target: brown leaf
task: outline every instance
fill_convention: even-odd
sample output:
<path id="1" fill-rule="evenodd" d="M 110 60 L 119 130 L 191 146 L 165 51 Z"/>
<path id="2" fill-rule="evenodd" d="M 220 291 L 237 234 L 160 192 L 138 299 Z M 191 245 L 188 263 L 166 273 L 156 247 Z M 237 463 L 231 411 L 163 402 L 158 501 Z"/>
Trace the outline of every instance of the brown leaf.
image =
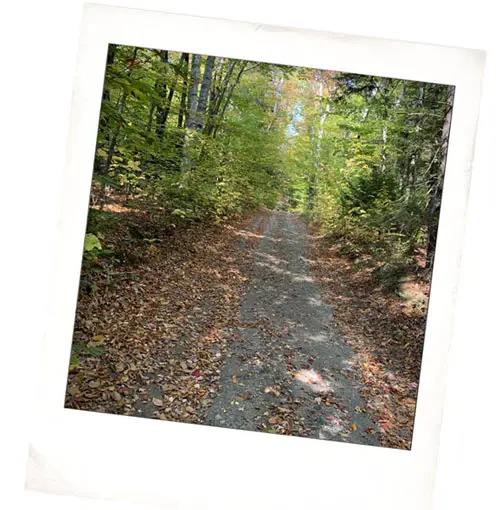
<path id="1" fill-rule="evenodd" d="M 279 396 L 280 394 L 281 393 L 274 388 L 272 387 L 266 387 L 264 391 L 266 393 L 272 393 L 276 396 Z"/>

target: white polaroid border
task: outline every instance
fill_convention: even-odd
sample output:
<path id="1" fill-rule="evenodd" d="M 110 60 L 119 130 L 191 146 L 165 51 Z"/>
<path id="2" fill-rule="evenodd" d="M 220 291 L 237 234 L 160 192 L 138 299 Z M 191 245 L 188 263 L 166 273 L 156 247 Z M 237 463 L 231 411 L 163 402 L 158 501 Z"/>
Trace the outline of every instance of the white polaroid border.
<path id="1" fill-rule="evenodd" d="M 485 53 L 479 51 L 211 19 L 90 4 L 84 10 L 68 142 L 67 162 L 58 227 L 58 263 L 44 341 L 38 405 L 33 418 L 26 487 L 31 490 L 153 504 L 178 509 L 299 509 L 321 506 L 355 509 L 420 510 L 429 506 L 438 443 L 444 392 L 445 368 L 452 335 L 454 302 L 458 279 L 470 175 Z M 225 429 L 63 409 L 96 138 L 108 43 L 190 52 L 455 85 L 456 91 L 428 318 L 412 448 L 407 451 Z"/>

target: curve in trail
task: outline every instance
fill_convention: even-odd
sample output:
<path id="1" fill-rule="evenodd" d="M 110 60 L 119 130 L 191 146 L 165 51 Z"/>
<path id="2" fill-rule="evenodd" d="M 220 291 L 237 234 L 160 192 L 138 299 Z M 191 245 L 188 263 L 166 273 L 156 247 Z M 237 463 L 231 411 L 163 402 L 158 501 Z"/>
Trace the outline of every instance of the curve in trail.
<path id="1" fill-rule="evenodd" d="M 332 309 L 322 301 L 317 286 L 310 272 L 306 255 L 306 227 L 296 214 L 276 211 L 270 218 L 254 255 L 255 264 L 253 278 L 242 301 L 240 316 L 242 327 L 231 332 L 233 336 L 229 355 L 221 370 L 221 388 L 203 422 L 208 425 L 247 430 L 261 430 L 298 436 L 374 445 L 380 444 L 377 428 L 364 411 L 365 406 L 359 394 L 357 384 L 349 373 L 351 369 L 349 361 L 353 354 L 340 335 L 332 327 Z"/>

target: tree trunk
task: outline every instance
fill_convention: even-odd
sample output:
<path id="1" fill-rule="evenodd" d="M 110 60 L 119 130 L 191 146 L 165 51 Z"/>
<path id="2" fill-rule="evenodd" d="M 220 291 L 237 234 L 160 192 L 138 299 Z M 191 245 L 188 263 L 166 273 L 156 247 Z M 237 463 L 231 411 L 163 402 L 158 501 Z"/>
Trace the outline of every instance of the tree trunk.
<path id="1" fill-rule="evenodd" d="M 216 87 L 216 91 L 213 95 L 213 100 L 211 100 L 208 113 L 208 117 L 206 131 L 207 135 L 213 135 L 216 124 L 216 120 L 223 100 L 226 92 L 228 89 L 231 77 L 234 71 L 236 65 L 236 61 L 232 61 L 226 74 L 224 78 L 219 80 L 223 83 L 219 83 Z"/>
<path id="2" fill-rule="evenodd" d="M 101 104 L 101 109 L 99 123 L 99 130 L 104 136 L 100 144 L 98 144 L 98 148 L 108 145 L 108 147 L 110 142 L 109 123 L 109 119 L 103 114 L 102 109 L 103 103 L 111 99 L 109 90 L 106 85 L 107 81 L 106 78 L 110 67 L 114 62 L 116 51 L 116 46 L 112 44 L 109 44 L 106 62 L 106 67 L 104 83 Z M 94 160 L 94 172 L 99 173 L 105 172 L 105 167 L 102 166 L 102 159 L 96 156 Z"/>
<path id="3" fill-rule="evenodd" d="M 212 82 L 212 76 L 214 68 L 215 61 L 215 57 L 211 56 L 208 56 L 206 61 L 205 66 L 203 77 L 201 84 L 196 116 L 196 121 L 195 126 L 197 130 L 202 130 L 206 114 L 206 110 L 209 91 L 210 91 Z"/>
<path id="4" fill-rule="evenodd" d="M 200 79 L 200 69 L 201 55 L 197 54 L 193 54 L 192 57 L 190 77 L 190 82 L 188 94 L 188 102 L 187 111 L 186 128 L 191 129 L 195 128 L 196 122 L 196 117 L 198 98 L 198 90 Z"/>
<path id="5" fill-rule="evenodd" d="M 448 147 L 452 115 L 454 94 L 454 87 L 449 86 L 447 91 L 445 107 L 445 114 L 441 137 L 441 144 L 439 150 L 440 154 L 434 167 L 436 171 L 432 172 L 429 190 L 429 199 L 426 213 L 427 231 L 427 252 L 425 268 L 431 270 L 434 260 L 438 230 L 438 225 L 441 200 Z"/>
<path id="6" fill-rule="evenodd" d="M 146 129 L 147 132 L 150 132 L 152 128 L 153 115 L 155 107 L 155 103 L 154 99 L 151 103 L 150 107 Z"/>
<path id="7" fill-rule="evenodd" d="M 382 127 L 382 144 L 380 158 L 380 169 L 383 174 L 386 170 L 387 158 L 387 127 L 389 114 L 388 103 L 389 99 L 388 94 L 388 84 L 387 80 L 383 80 L 379 85 L 380 94 L 382 97 L 382 118 L 383 122 Z"/>
<path id="8" fill-rule="evenodd" d="M 238 84 L 244 71 L 246 66 L 246 62 L 244 62 L 234 81 L 228 91 L 225 101 L 224 105 L 218 116 L 217 122 L 214 126 L 212 134 L 215 139 L 218 130 L 224 117 L 226 111 L 230 103 L 231 98 L 235 88 Z"/>
<path id="9" fill-rule="evenodd" d="M 119 101 L 117 110 L 118 116 L 117 123 L 111 135 L 105 166 L 104 173 L 108 172 L 111 164 L 114 153 L 119 132 L 121 128 L 123 121 L 123 113 L 125 108 L 126 102 L 127 93 L 124 91 Z M 133 53 L 132 60 L 136 59 L 138 48 L 135 48 Z M 132 67 L 131 65 L 126 74 L 129 78 L 132 71 Z"/>
<path id="10" fill-rule="evenodd" d="M 266 129 L 266 132 L 269 133 L 275 120 L 277 119 L 278 115 L 278 109 L 280 105 L 281 95 L 282 88 L 284 83 L 284 78 L 282 74 L 277 84 L 277 88 L 275 96 L 275 100 L 273 108 L 273 115 Z"/>
<path id="11" fill-rule="evenodd" d="M 191 64 L 189 89 L 188 90 L 187 104 L 186 121 L 182 152 L 181 171 L 186 173 L 193 169 L 193 159 L 191 153 L 192 145 L 190 142 L 190 137 L 196 126 L 196 122 L 198 101 L 198 91 L 200 79 L 200 73 L 201 55 L 197 54 L 193 54 Z"/>
<path id="12" fill-rule="evenodd" d="M 118 108 L 118 117 L 116 125 L 111 135 L 106 161 L 104 169 L 104 173 L 108 173 L 112 160 L 114 153 L 119 132 L 123 123 L 122 116 L 125 107 L 127 94 L 123 92 Z"/>
<path id="13" fill-rule="evenodd" d="M 160 98 L 160 104 L 157 105 L 156 122 L 156 134 L 158 139 L 161 140 L 164 134 L 167 115 L 165 100 L 167 92 L 167 86 L 165 76 L 163 76 L 163 79 L 160 78 L 162 82 L 158 84 L 158 91 Z M 164 63 L 168 63 L 168 51 L 163 51 L 161 61 Z"/>
<path id="14" fill-rule="evenodd" d="M 112 44 L 109 44 L 107 57 L 106 64 L 106 72 L 108 71 L 110 66 L 114 63 L 114 61 L 116 50 L 116 46 Z M 110 92 L 108 88 L 106 86 L 106 81 L 105 79 L 104 86 L 103 94 L 102 96 L 102 100 L 105 101 L 110 99 Z"/>
<path id="15" fill-rule="evenodd" d="M 188 81 L 188 76 L 189 54 L 184 52 L 181 57 L 183 62 L 181 68 L 181 72 L 183 76 L 183 87 L 180 102 L 179 112 L 178 119 L 178 128 L 181 130 L 184 124 L 184 120 L 186 109 L 186 104 Z"/>

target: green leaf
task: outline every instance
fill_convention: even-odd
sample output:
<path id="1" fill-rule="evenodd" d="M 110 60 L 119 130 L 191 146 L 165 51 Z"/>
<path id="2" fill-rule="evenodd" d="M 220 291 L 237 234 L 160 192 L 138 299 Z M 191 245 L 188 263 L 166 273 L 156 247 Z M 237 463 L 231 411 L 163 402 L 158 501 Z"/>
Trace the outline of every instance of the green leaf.
<path id="1" fill-rule="evenodd" d="M 70 365 L 69 370 L 71 371 L 78 367 L 79 365 L 79 361 L 78 357 L 76 353 L 72 353 L 70 359 Z"/>
<path id="2" fill-rule="evenodd" d="M 90 234 L 86 234 L 84 244 L 84 251 L 87 252 L 91 251 L 95 248 L 99 250 L 102 249 L 101 243 L 96 235 L 89 233 Z"/>

